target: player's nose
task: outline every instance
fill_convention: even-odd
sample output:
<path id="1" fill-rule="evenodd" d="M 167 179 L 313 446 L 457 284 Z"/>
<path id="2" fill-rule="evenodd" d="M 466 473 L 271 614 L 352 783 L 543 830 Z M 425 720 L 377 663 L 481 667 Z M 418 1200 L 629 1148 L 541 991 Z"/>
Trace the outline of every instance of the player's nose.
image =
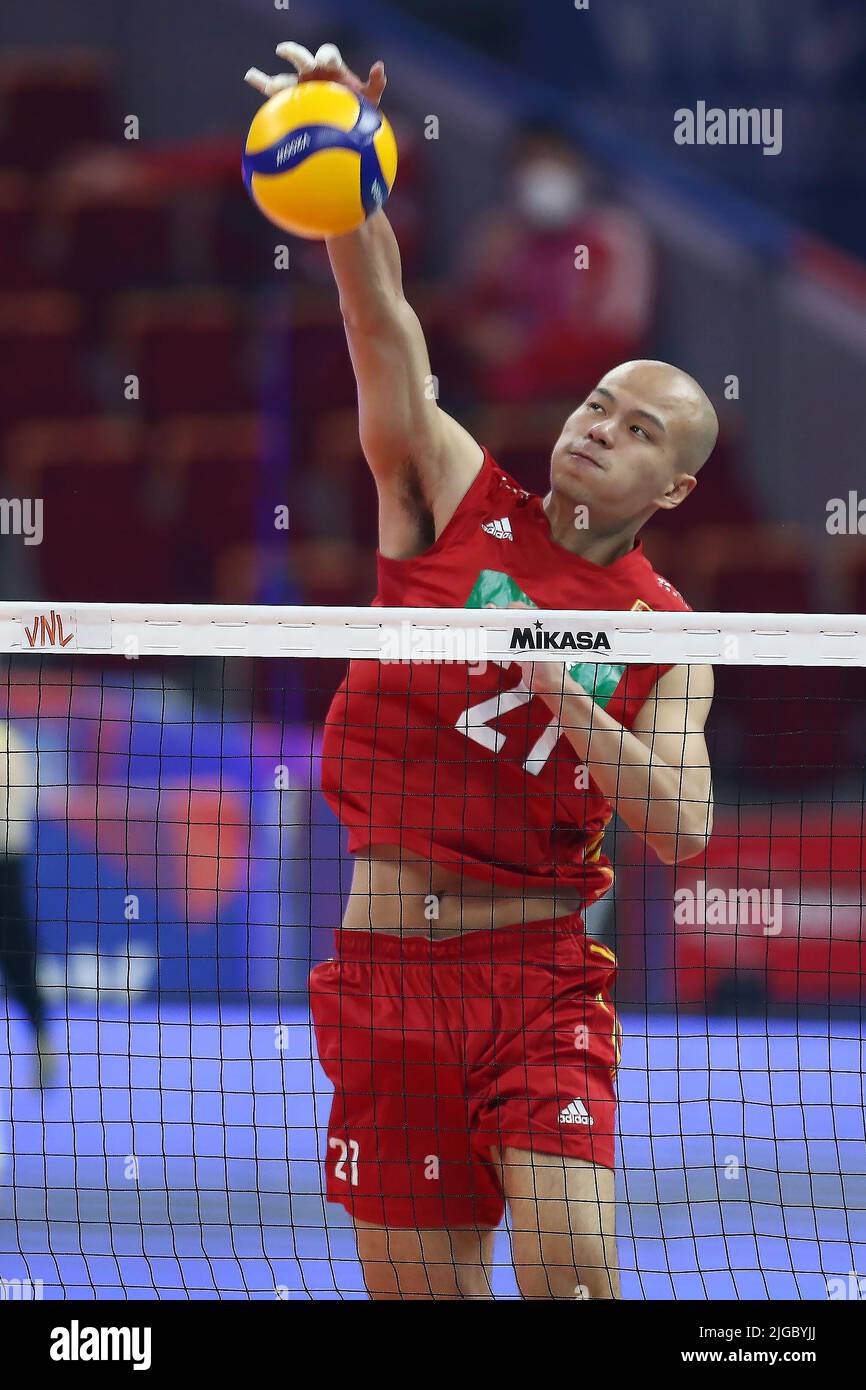
<path id="1" fill-rule="evenodd" d="M 612 441 L 612 431 L 611 422 L 607 420 L 599 420 L 591 425 L 587 433 L 587 438 L 606 448 L 611 447 Z"/>

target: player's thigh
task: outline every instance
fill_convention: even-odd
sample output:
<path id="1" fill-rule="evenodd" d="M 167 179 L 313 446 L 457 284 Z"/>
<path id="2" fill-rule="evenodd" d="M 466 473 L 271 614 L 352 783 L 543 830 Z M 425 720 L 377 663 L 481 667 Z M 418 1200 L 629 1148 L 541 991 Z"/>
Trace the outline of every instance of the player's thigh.
<path id="1" fill-rule="evenodd" d="M 373 1299 L 486 1299 L 491 1297 L 487 1270 L 492 1261 L 494 1230 L 487 1228 L 416 1229 L 387 1228 L 355 1219 L 355 1228 L 358 1253 L 363 1269 L 367 1289 Z"/>
<path id="2" fill-rule="evenodd" d="M 615 1173 L 610 1169 L 563 1155 L 507 1147 L 497 1156 L 503 1190 L 509 1206 L 513 1257 L 518 1281 L 524 1297 L 550 1298 L 573 1297 L 609 1298 L 620 1296 L 615 1235 Z"/>

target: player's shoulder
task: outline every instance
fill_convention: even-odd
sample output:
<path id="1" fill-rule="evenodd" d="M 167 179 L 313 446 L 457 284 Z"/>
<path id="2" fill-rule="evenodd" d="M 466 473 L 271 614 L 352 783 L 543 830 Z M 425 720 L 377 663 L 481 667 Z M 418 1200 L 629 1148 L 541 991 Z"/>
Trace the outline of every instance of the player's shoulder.
<path id="1" fill-rule="evenodd" d="M 445 509 L 446 514 L 437 521 L 436 550 L 440 552 L 458 542 L 464 542 L 473 536 L 478 526 L 497 520 L 499 524 L 512 515 L 521 499 L 529 500 L 530 495 L 496 463 L 487 447 L 479 443 L 482 453 L 481 461 L 474 476 L 458 500 Z"/>
<path id="2" fill-rule="evenodd" d="M 483 457 L 477 474 L 453 512 L 449 528 L 462 528 L 494 518 L 506 518 L 533 501 L 533 495 L 502 468 L 497 463 L 487 446 L 480 444 Z"/>
<path id="3" fill-rule="evenodd" d="M 483 478 L 485 498 L 490 501 L 496 501 L 500 499 L 513 505 L 526 505 L 534 496 L 498 464 L 486 446 L 482 445 L 484 456 L 481 473 Z"/>
<path id="4" fill-rule="evenodd" d="M 654 569 L 648 558 L 644 555 L 644 571 L 641 597 L 642 605 L 653 611 L 682 612 L 693 612 L 692 607 L 680 592 L 665 578 Z"/>

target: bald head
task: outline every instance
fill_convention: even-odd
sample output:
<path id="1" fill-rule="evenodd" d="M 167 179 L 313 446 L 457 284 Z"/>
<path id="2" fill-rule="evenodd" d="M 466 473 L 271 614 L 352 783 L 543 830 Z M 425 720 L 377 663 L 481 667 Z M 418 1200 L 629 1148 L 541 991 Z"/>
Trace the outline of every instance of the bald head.
<path id="1" fill-rule="evenodd" d="M 615 394 L 621 389 L 645 402 L 648 410 L 657 412 L 674 444 L 673 457 L 679 470 L 695 475 L 711 455 L 718 437 L 719 425 L 715 409 L 706 393 L 697 381 L 687 373 L 668 363 L 646 359 L 623 363 L 607 374 L 599 384 L 599 389 Z"/>

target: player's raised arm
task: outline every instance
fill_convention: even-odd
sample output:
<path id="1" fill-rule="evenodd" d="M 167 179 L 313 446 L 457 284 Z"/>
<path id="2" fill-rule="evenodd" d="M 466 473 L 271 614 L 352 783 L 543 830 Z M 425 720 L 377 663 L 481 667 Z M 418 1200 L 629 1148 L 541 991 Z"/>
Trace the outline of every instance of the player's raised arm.
<path id="1" fill-rule="evenodd" d="M 361 444 L 376 481 L 380 499 L 380 545 L 386 554 L 401 556 L 425 549 L 425 519 L 431 519 L 437 535 L 443 529 L 482 465 L 482 450 L 465 429 L 438 407 L 425 339 L 419 319 L 404 296 L 398 244 L 386 216 L 379 210 L 357 230 L 326 242 L 339 294 L 350 354 L 357 382 Z M 297 77 L 268 78 L 252 69 L 246 79 L 266 96 L 296 81 L 337 81 L 378 106 L 386 81 L 383 63 L 373 64 L 366 83 L 348 69 L 334 45 L 323 45 L 314 56 L 299 44 L 280 44 L 276 52 L 296 66 Z"/>
<path id="2" fill-rule="evenodd" d="M 437 535 L 444 528 L 481 466 L 482 450 L 465 429 L 438 407 L 425 338 L 418 317 L 403 293 L 397 241 L 384 213 L 377 213 L 355 233 L 328 241 L 328 250 L 340 294 L 341 309 L 357 384 L 361 444 L 379 489 L 383 520 L 399 549 L 400 512 L 407 509 L 411 515 L 421 503 L 432 515 Z M 396 505 L 397 513 L 389 520 L 390 509 Z"/>

